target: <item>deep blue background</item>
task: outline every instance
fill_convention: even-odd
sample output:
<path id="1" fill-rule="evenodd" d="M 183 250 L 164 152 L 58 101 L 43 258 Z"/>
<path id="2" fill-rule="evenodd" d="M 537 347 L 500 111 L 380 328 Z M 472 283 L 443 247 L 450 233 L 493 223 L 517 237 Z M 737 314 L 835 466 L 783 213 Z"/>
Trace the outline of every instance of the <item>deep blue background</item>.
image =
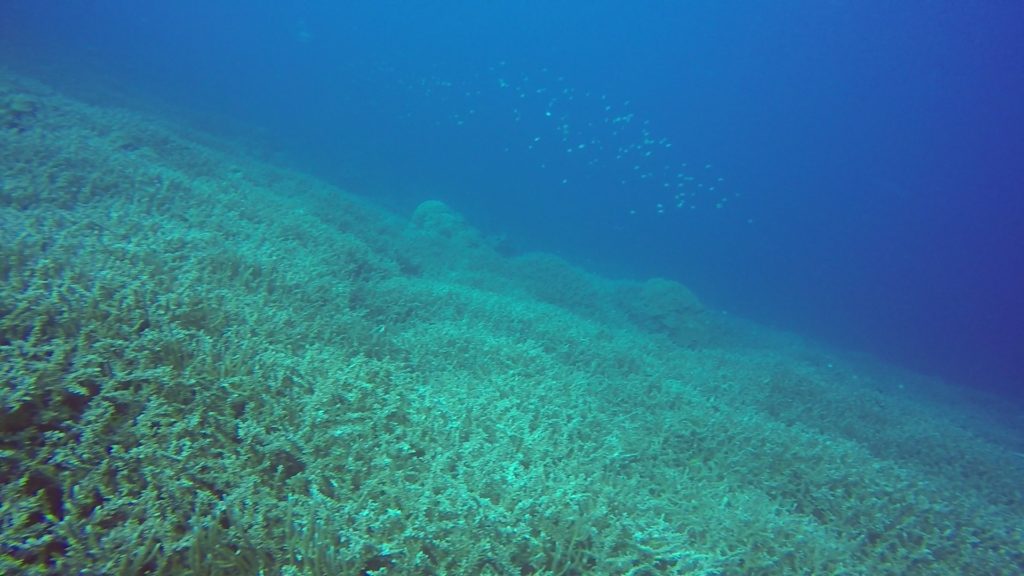
<path id="1" fill-rule="evenodd" d="M 94 96 L 109 85 L 182 119 L 247 142 L 252 148 L 405 211 L 427 197 L 447 200 L 488 233 L 506 235 L 511 246 L 559 252 L 593 269 L 620 275 L 660 275 L 681 279 L 716 307 L 857 349 L 968 385 L 1018 393 L 1024 380 L 1024 4 L 1018 1 L 733 1 L 313 2 L 259 4 L 254 2 L 6 1 L 0 11 L 0 61 Z M 693 192 L 678 209 L 675 192 Z"/>

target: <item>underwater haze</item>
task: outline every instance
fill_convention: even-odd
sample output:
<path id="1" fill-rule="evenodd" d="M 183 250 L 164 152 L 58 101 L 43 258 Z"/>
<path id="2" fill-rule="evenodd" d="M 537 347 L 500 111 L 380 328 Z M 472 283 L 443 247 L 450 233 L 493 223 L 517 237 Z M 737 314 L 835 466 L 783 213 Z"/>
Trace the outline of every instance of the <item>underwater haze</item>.
<path id="1" fill-rule="evenodd" d="M 1024 570 L 1024 6 L 1014 1 L 418 1 L 0 1 L 0 575 L 563 576 L 1019 576 Z"/>
<path id="2" fill-rule="evenodd" d="M 228 133 L 277 158 L 397 208 L 410 209 L 426 196 L 445 200 L 514 251 L 542 248 L 613 276 L 678 278 L 720 309 L 976 387 L 1013 394 L 1024 380 L 1024 108 L 1024 6 L 1011 0 L 977 3 L 915 0 L 900 2 L 774 2 L 296 2 L 6 2 L 0 18 L 6 62 L 67 83 L 102 84 L 153 102 L 213 132 Z"/>

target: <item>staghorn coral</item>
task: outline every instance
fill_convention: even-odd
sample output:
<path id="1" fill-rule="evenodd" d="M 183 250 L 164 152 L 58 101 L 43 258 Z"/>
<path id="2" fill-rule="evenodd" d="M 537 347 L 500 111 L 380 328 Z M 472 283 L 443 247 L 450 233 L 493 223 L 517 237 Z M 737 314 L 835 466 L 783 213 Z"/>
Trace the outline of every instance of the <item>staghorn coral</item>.
<path id="1" fill-rule="evenodd" d="M 0 138 L 0 377 L 0 571 L 11 574 L 823 574 L 1017 574 L 1022 568 L 1020 465 L 1007 427 L 980 428 L 959 403 L 922 399 L 898 388 L 906 376 L 890 371 L 877 375 L 808 346 L 745 336 L 740 347 L 683 286 L 665 281 L 606 284 L 549 257 L 500 258 L 456 212 L 428 203 L 407 224 L 325 184 L 246 160 L 129 112 L 84 106 L 22 79 L 0 76 L 0 94 L 25 93 L 37 103 L 32 121 Z"/>

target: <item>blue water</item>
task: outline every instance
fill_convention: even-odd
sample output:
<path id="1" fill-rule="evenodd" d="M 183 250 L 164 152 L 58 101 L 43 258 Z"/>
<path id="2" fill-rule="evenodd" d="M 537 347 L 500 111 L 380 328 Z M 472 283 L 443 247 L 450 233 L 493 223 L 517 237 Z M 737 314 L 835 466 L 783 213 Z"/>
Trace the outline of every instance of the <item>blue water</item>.
<path id="1" fill-rule="evenodd" d="M 511 251 L 538 249 L 557 252 L 601 273 L 623 276 L 667 276 L 684 282 L 716 308 L 875 355 L 924 372 L 1009 395 L 1024 395 L 1024 4 L 1017 1 L 708 1 L 338 2 L 45 2 L 7 0 L 0 10 L 0 62 L 86 93 L 108 85 L 172 116 L 246 143 L 253 150 L 406 212 L 427 197 L 445 200 Z"/>

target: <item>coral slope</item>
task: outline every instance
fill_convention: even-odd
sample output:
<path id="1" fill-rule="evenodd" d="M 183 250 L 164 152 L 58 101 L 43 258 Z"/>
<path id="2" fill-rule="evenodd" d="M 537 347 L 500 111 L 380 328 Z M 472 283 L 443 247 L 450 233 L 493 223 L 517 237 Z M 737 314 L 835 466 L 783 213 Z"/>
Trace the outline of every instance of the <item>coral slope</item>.
<path id="1" fill-rule="evenodd" d="M 999 421 L 978 419 L 945 387 L 845 356 L 716 315 L 685 287 L 665 280 L 637 283 L 599 279 L 550 255 L 502 256 L 458 215 L 439 202 L 426 202 L 408 220 L 388 214 L 325 184 L 202 144 L 182 129 L 124 111 L 84 105 L 6 72 L 0 78 L 0 409 L 0 571 L 7 574 L 847 574 L 1020 574 L 1024 569 L 1021 437 Z"/>

